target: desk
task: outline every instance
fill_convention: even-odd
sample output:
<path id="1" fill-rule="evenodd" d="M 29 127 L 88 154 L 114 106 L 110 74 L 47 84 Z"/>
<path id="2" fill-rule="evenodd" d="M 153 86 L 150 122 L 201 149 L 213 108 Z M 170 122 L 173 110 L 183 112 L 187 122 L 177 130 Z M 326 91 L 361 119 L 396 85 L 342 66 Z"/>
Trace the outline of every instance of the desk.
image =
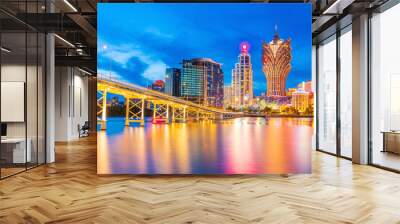
<path id="1" fill-rule="evenodd" d="M 380 133 L 384 134 L 383 135 L 383 151 L 381 152 L 390 152 L 398 154 L 400 154 L 400 131 L 385 131 Z"/>
<path id="2" fill-rule="evenodd" d="M 3 158 L 5 158 L 7 162 L 17 164 L 22 163 L 31 162 L 31 139 L 28 138 L 26 141 L 28 143 L 25 152 L 25 138 L 4 138 L 6 139 L 1 139 L 2 151 L 1 153 Z M 10 150 L 9 146 L 13 146 Z"/>

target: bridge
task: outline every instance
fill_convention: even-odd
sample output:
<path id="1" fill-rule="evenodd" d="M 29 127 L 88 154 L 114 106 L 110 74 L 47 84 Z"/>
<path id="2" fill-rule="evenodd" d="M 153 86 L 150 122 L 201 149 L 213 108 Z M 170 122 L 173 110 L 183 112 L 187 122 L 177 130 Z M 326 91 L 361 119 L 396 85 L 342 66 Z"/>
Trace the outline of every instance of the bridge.
<path id="1" fill-rule="evenodd" d="M 231 112 L 216 108 L 198 104 L 176 97 L 152 90 L 130 83 L 116 80 L 101 74 L 97 75 L 97 94 L 98 92 L 97 102 L 98 112 L 97 110 L 98 121 L 101 125 L 102 130 L 106 130 L 107 116 L 107 94 L 114 94 L 122 96 L 125 98 L 126 105 L 125 112 L 125 125 L 129 126 L 130 123 L 135 122 L 140 123 L 141 126 L 144 126 L 144 110 L 147 108 L 152 110 L 153 123 L 160 122 L 167 124 L 171 122 L 185 122 L 190 119 L 197 120 L 204 120 L 225 119 L 244 116 L 243 112 Z"/>

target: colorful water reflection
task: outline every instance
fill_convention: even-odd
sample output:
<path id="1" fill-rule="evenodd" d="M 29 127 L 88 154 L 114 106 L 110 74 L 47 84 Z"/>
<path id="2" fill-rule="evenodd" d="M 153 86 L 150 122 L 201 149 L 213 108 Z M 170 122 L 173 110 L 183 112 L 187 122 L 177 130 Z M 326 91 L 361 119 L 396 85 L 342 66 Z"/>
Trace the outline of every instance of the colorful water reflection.
<path id="1" fill-rule="evenodd" d="M 208 121 L 183 123 L 163 124 L 153 124 L 148 121 L 144 127 L 133 125 L 125 127 L 123 118 L 112 118 L 108 120 L 107 131 L 98 131 L 98 174 L 270 174 L 293 173 L 311 173 L 311 142 L 313 131 L 313 123 L 311 118 L 240 118 L 216 122 Z"/>

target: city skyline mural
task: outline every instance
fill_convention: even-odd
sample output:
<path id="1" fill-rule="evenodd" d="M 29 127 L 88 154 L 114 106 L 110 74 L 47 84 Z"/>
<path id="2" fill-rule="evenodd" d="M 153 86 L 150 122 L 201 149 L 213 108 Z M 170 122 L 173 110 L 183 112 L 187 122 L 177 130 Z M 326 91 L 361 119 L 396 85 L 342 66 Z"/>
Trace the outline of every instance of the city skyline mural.
<path id="1" fill-rule="evenodd" d="M 98 8 L 98 174 L 209 174 L 310 173 L 310 157 L 314 104 L 314 96 L 311 78 L 311 4 L 215 3 L 170 3 L 166 4 L 100 3 Z M 275 132 L 283 134 L 278 137 Z"/>

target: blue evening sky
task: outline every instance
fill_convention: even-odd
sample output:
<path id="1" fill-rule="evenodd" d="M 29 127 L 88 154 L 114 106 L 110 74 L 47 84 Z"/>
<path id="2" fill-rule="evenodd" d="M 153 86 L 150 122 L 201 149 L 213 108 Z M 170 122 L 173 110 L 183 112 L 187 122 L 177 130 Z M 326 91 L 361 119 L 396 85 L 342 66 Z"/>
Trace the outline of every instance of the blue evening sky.
<path id="1" fill-rule="evenodd" d="M 245 41 L 250 44 L 250 52 L 253 68 L 254 94 L 259 95 L 266 90 L 266 82 L 261 63 L 262 41 L 270 41 L 274 34 L 276 24 L 281 38 L 291 38 L 292 48 L 292 69 L 288 77 L 287 88 L 292 87 L 303 81 L 311 80 L 311 4 L 291 3 L 286 4 L 244 3 L 103 3 L 98 3 L 98 73 L 111 75 L 115 78 L 145 86 L 159 79 L 164 79 L 165 67 L 180 67 L 181 60 L 201 57 L 211 58 L 222 64 L 225 85 L 229 85 L 231 81 L 231 71 L 240 52 L 239 47 L 240 43 Z"/>

